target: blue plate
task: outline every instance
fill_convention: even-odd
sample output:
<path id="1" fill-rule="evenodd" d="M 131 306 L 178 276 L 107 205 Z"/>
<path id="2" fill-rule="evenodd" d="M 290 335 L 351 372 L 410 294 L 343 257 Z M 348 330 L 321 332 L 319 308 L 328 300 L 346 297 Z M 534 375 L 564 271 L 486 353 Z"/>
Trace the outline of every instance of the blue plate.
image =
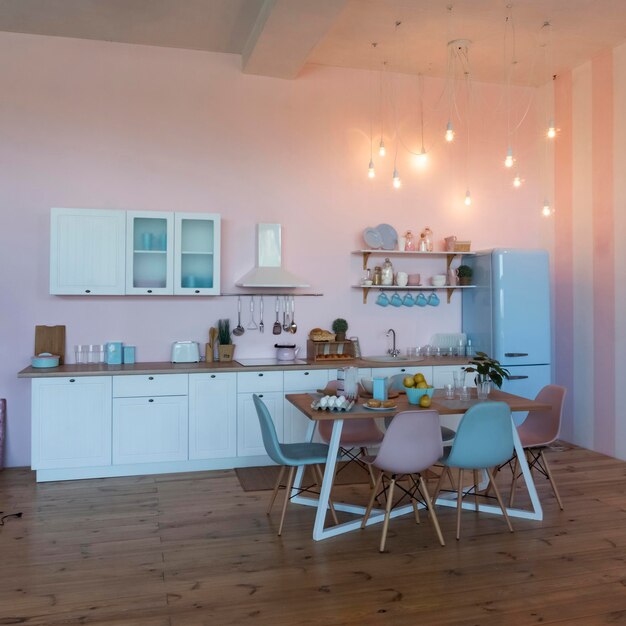
<path id="1" fill-rule="evenodd" d="M 396 231 L 391 225 L 387 224 L 379 224 L 376 228 L 381 237 L 383 249 L 388 250 L 393 250 L 397 249 L 398 241 L 398 236 Z"/>
<path id="2" fill-rule="evenodd" d="M 374 249 L 379 249 L 383 247 L 383 243 L 381 235 L 379 231 L 375 228 L 367 228 L 364 230 L 363 237 L 365 242 L 368 247 Z"/>

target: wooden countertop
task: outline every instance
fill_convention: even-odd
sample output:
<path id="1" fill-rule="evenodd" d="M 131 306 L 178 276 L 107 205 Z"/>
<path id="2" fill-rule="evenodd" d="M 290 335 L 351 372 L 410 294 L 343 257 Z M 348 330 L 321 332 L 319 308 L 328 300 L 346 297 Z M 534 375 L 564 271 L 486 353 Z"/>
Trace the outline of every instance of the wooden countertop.
<path id="1" fill-rule="evenodd" d="M 428 357 L 418 361 L 379 362 L 360 359 L 349 361 L 309 361 L 305 364 L 293 365 L 273 365 L 246 367 L 240 365 L 237 361 L 225 362 L 178 363 L 164 362 L 148 362 L 125 365 L 85 364 L 67 364 L 53 368 L 35 368 L 28 366 L 16 374 L 18 378 L 64 377 L 73 376 L 106 376 L 185 373 L 205 373 L 226 372 L 304 370 L 317 369 L 326 370 L 349 366 L 355 366 L 363 368 L 445 366 L 466 365 L 470 359 L 466 357 L 446 357 Z"/>

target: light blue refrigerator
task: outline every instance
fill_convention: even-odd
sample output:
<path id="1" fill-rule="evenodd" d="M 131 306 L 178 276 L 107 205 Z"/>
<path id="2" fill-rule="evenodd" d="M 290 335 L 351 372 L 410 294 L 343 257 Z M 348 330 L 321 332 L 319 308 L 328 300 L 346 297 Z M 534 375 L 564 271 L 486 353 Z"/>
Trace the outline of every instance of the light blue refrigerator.
<path id="1" fill-rule="evenodd" d="M 549 254 L 544 250 L 494 249 L 479 252 L 472 256 L 463 257 L 463 262 L 473 268 L 473 281 L 475 288 L 463 290 L 462 305 L 462 330 L 472 342 L 473 351 L 482 351 L 495 358 L 511 372 L 511 378 L 503 383 L 502 390 L 533 399 L 540 389 L 551 382 L 551 342 Z"/>

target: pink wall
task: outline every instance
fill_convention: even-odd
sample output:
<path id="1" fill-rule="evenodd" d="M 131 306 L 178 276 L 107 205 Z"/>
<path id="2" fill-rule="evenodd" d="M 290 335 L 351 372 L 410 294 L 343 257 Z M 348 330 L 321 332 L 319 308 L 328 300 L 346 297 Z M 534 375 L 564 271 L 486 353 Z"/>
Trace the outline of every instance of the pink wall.
<path id="1" fill-rule="evenodd" d="M 556 380 L 570 390 L 563 435 L 569 440 L 604 453 L 626 459 L 626 410 L 623 400 L 623 377 L 620 372 L 626 326 L 623 314 L 623 267 L 626 260 L 623 243 L 626 232 L 623 216 L 626 185 L 623 174 L 624 162 L 621 151 L 626 133 L 622 122 L 626 84 L 626 43 L 618 48 L 604 51 L 572 72 L 559 78 L 556 87 L 556 118 L 561 129 L 556 155 L 556 275 L 557 306 L 556 315 Z"/>
<path id="2" fill-rule="evenodd" d="M 119 338 L 138 346 L 138 358 L 143 361 L 167 360 L 171 341 L 184 338 L 205 341 L 207 330 L 219 317 L 234 316 L 236 300 L 224 297 L 208 299 L 117 297 L 89 298 L 48 296 L 49 212 L 50 206 L 220 212 L 223 217 L 223 291 L 234 291 L 234 282 L 254 264 L 254 224 L 260 220 L 283 223 L 285 265 L 311 280 L 313 291 L 324 292 L 324 297 L 297 300 L 298 343 L 304 346 L 308 328 L 329 325 L 336 316 L 346 317 L 366 353 L 381 353 L 388 347 L 384 332 L 392 325 L 398 332 L 400 348 L 427 343 L 432 333 L 460 330 L 460 299 L 454 294 L 452 304 L 421 310 L 383 310 L 372 303 L 363 306 L 360 293 L 348 287 L 360 277 L 360 260 L 349 252 L 362 246 L 362 229 L 386 221 L 400 231 L 431 226 L 438 240 L 450 234 L 473 240 L 473 247 L 539 245 L 552 225 L 538 214 L 544 193 L 538 182 L 540 135 L 534 103 L 515 143 L 526 185 L 514 192 L 510 173 L 501 166 L 506 147 L 506 121 L 501 87 L 475 85 L 469 177 L 474 203 L 469 209 L 461 203 L 466 187 L 463 140 L 449 147 L 441 138 L 448 112 L 438 99 L 444 81 L 425 80 L 426 146 L 433 158 L 427 171 L 415 172 L 407 152 L 400 150 L 397 163 L 405 185 L 398 191 L 391 189 L 391 161 L 377 162 L 377 179 L 368 181 L 370 109 L 374 92 L 369 72 L 312 67 L 294 82 L 241 74 L 238 56 L 0 33 L 0 85 L 0 201 L 4 225 L 0 232 L 1 292 L 4 298 L 0 366 L 0 396 L 8 398 L 8 465 L 29 464 L 29 382 L 14 377 L 32 355 L 35 324 L 66 324 L 68 349 L 77 343 L 97 343 Z M 417 80 L 413 77 L 392 75 L 403 142 L 417 148 Z M 269 356 L 275 337 L 246 334 L 236 342 L 238 356 Z M 512 99 L 522 114 L 533 92 L 517 88 Z M 440 271 L 440 264 L 425 263 L 417 270 L 427 275 Z M 386 130 L 392 130 L 390 102 L 386 102 Z M 386 132 L 387 147 L 394 148 L 393 132 Z"/>

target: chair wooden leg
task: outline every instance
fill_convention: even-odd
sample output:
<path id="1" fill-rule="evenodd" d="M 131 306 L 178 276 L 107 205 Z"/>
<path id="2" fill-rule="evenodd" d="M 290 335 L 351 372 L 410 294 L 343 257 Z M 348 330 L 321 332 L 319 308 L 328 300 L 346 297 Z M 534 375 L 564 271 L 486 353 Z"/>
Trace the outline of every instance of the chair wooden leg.
<path id="1" fill-rule="evenodd" d="M 321 491 L 323 479 L 323 473 L 320 466 L 317 463 L 314 467 L 319 485 Z M 330 497 L 328 502 L 330 511 L 335 525 L 338 525 L 338 520 L 332 499 Z M 331 483 L 331 494 L 333 485 Z"/>
<path id="2" fill-rule="evenodd" d="M 505 507 L 502 500 L 500 493 L 495 481 L 493 473 L 491 469 L 486 469 L 489 479 L 494 491 L 495 496 L 502 511 L 506 522 L 510 532 L 513 532 L 513 528 L 511 524 L 510 520 Z"/>
<path id="3" fill-rule="evenodd" d="M 381 471 L 378 476 L 374 487 L 372 490 L 371 496 L 365 513 L 361 524 L 361 528 L 365 528 L 367 522 L 371 513 L 373 505 L 375 499 L 383 477 L 383 472 Z"/>
<path id="4" fill-rule="evenodd" d="M 456 539 L 460 540 L 461 514 L 462 507 L 463 489 L 463 469 L 459 468 L 458 478 L 457 493 L 457 518 Z"/>
<path id="5" fill-rule="evenodd" d="M 278 532 L 278 536 L 282 535 L 282 530 L 287 507 L 287 505 L 290 499 L 290 494 L 293 484 L 296 470 L 295 466 L 290 466 L 289 471 L 285 494 L 279 528 Z"/>
<path id="6" fill-rule="evenodd" d="M 285 469 L 285 466 L 281 466 L 279 474 L 273 490 L 273 492 L 266 513 L 268 516 L 270 513 L 278 493 Z"/>
<path id="7" fill-rule="evenodd" d="M 420 474 L 419 481 L 420 487 L 428 510 L 433 524 L 441 545 L 445 547 L 445 542 L 443 538 L 433 504 L 430 498 L 428 493 L 426 484 L 422 476 Z"/>
<path id="8" fill-rule="evenodd" d="M 559 494 L 551 471 L 545 457 L 543 450 L 540 451 L 540 456 L 545 470 L 560 508 L 562 511 L 564 508 Z"/>
<path id="9" fill-rule="evenodd" d="M 393 493 L 396 479 L 396 475 L 392 475 L 387 495 L 387 499 L 385 517 L 383 525 L 382 533 L 379 551 L 384 553 L 385 547 L 387 534 L 393 500 Z"/>
<path id="10" fill-rule="evenodd" d="M 487 486 L 483 492 L 484 497 L 488 497 L 491 489 L 491 483 L 488 483 Z M 493 475 L 497 475 L 498 471 L 499 473 L 499 469 L 497 466 L 495 469 L 494 467 L 495 474 Z"/>
<path id="11" fill-rule="evenodd" d="M 479 470 L 473 470 L 474 492 L 475 510 L 477 514 L 479 510 L 478 493 L 478 486 L 480 482 L 478 471 Z"/>
<path id="12" fill-rule="evenodd" d="M 513 468 L 512 472 L 513 472 L 511 485 L 510 490 L 509 503 L 509 507 L 513 507 L 518 477 L 518 460 L 517 456 L 515 456 Z"/>

